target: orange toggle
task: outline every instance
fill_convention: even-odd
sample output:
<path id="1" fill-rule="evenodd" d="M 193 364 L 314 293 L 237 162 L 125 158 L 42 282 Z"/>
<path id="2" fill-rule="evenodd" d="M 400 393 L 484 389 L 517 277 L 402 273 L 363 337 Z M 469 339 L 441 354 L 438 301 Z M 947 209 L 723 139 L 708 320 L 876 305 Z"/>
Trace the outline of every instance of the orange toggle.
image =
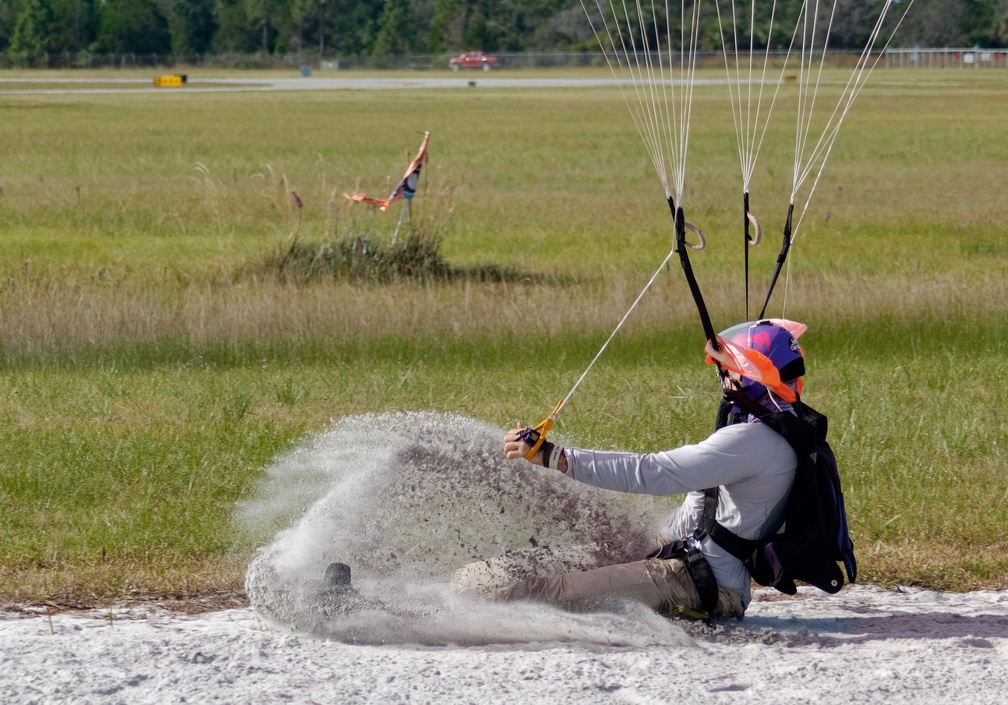
<path id="1" fill-rule="evenodd" d="M 538 438 L 524 457 L 530 461 L 534 458 L 544 442 L 549 431 L 553 426 L 557 414 L 563 404 L 563 399 L 557 405 L 553 412 L 545 419 L 531 430 L 538 434 Z"/>

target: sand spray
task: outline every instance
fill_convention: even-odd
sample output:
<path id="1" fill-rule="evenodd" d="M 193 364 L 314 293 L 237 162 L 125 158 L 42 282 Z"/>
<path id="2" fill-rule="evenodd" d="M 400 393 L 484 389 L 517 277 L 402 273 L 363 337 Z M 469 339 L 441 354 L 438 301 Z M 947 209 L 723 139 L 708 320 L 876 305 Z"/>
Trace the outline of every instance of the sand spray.
<path id="1" fill-rule="evenodd" d="M 239 506 L 238 520 L 265 538 L 247 570 L 246 591 L 260 617 L 292 630 L 355 643 L 478 644 L 577 641 L 612 644 L 690 643 L 679 627 L 639 605 L 626 604 L 606 613 L 574 614 L 543 605 L 492 603 L 472 578 L 510 580 L 530 573 L 596 566 L 639 558 L 671 503 L 667 500 L 600 491 L 528 463 L 505 460 L 502 449 L 504 430 L 471 418 L 431 412 L 400 412 L 342 417 L 269 465 L 256 497 Z M 352 609 L 328 599 L 323 576 L 332 561 L 351 565 L 354 587 L 364 600 Z"/>

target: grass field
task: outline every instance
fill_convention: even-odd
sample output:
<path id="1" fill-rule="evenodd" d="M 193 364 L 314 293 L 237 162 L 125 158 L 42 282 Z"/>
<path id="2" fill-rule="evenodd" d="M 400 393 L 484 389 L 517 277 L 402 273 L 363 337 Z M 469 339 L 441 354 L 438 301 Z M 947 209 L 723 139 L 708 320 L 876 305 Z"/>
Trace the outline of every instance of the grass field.
<path id="1" fill-rule="evenodd" d="M 97 602 L 119 596 L 195 595 L 240 590 L 247 558 L 260 538 L 242 534 L 232 522 L 233 503 L 252 494 L 261 470 L 274 455 L 339 416 L 369 411 L 434 409 L 505 424 L 540 420 L 570 388 L 673 245 L 664 195 L 618 91 L 610 88 L 360 91 L 13 94 L 0 84 L 0 446 L 0 601 Z M 806 399 L 830 417 L 863 580 L 953 589 L 1008 585 L 1008 423 L 1001 411 L 1008 368 L 1008 199 L 1004 191 L 1008 130 L 1002 113 L 1008 74 L 994 71 L 879 71 L 859 97 L 843 129 L 795 242 L 790 269 L 769 310 L 808 323 Z M 719 394 L 691 298 L 674 260 L 565 409 L 559 429 L 571 443 L 648 450 L 700 439 L 710 430 Z M 425 131 L 431 131 L 430 159 L 412 217 L 436 222 L 443 234 L 440 254 L 457 267 L 500 266 L 528 275 L 496 282 L 358 284 L 332 279 L 293 283 L 269 274 L 262 263 L 293 241 L 319 242 L 352 227 L 390 237 L 399 214 L 350 209 L 344 190 L 387 194 Z M 685 209 L 711 243 L 692 260 L 717 328 L 744 319 L 739 165 L 724 86 L 696 88 Z M 776 254 L 791 185 L 795 88 L 785 84 L 751 189 L 752 206 L 770 241 L 752 251 L 753 299 L 762 297 Z"/>

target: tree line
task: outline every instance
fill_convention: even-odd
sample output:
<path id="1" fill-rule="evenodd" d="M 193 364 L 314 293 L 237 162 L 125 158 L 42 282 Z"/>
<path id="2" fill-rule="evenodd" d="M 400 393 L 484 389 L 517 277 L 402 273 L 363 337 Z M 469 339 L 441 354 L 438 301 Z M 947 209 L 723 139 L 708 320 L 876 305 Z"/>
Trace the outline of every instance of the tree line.
<path id="1" fill-rule="evenodd" d="M 580 0 L 0 0 L 0 51 L 11 57 L 90 53 L 188 56 L 225 53 L 282 55 L 311 53 L 321 56 L 387 56 L 448 53 L 477 49 L 493 52 L 591 51 L 598 47 Z M 905 47 L 1008 47 L 1008 0 L 916 0 L 893 45 Z M 862 49 L 882 0 L 838 0 L 830 43 L 834 48 Z M 773 13 L 781 29 L 772 32 L 771 49 L 785 49 L 801 7 L 801 0 L 778 0 Z M 715 50 L 720 45 L 714 2 L 706 1 L 700 41 Z M 757 12 L 769 17 L 772 1 L 757 4 Z M 756 46 L 764 47 L 767 40 L 756 37 Z M 902 1 L 893 12 L 900 12 Z"/>

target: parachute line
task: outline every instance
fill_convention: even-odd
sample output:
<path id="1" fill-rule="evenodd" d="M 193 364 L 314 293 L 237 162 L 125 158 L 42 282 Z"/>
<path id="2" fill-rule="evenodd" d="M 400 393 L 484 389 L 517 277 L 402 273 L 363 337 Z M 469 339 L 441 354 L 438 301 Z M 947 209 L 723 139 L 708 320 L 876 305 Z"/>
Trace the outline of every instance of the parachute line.
<path id="1" fill-rule="evenodd" d="M 634 301 L 581 375 L 555 410 L 554 415 L 565 406 L 568 401 L 619 331 L 662 271 L 676 252 L 673 248 L 669 253 Z"/>
<path id="2" fill-rule="evenodd" d="M 674 32 L 669 0 L 662 6 L 652 0 L 609 0 L 608 7 L 596 0 L 593 8 L 579 0 L 623 100 L 662 185 L 675 221 L 676 247 L 666 257 L 548 420 L 556 418 L 673 256 L 678 253 L 708 338 L 708 352 L 718 352 L 720 347 L 689 262 L 685 230 L 700 232 L 684 220 L 682 207 L 700 34 L 700 0 L 680 0 L 678 33 Z M 748 40 L 740 36 L 735 0 L 714 0 L 743 185 L 746 246 L 757 243 L 749 239 L 749 225 L 754 223 L 760 237 L 760 224 L 749 211 L 750 182 L 754 174 L 757 158 L 766 138 L 770 119 L 797 45 L 798 82 L 792 182 L 784 241 L 760 317 L 764 315 L 783 265 L 787 263 L 784 300 L 785 309 L 791 264 L 787 257 L 846 115 L 891 41 L 891 34 L 881 51 L 871 59 L 890 9 L 899 0 L 882 0 L 883 7 L 851 75 L 818 137 L 813 132 L 813 119 L 824 77 L 824 68 L 838 0 L 822 0 L 833 3 L 827 13 L 820 13 L 820 0 L 803 0 L 773 94 L 766 95 L 777 0 L 772 0 L 761 67 L 756 68 L 757 26 L 756 0 L 750 0 Z M 800 189 L 814 172 L 812 182 L 795 222 L 791 221 Z M 908 1 L 892 35 L 904 20 L 914 0 Z M 746 316 L 748 320 L 748 253 L 746 249 Z M 730 41 L 723 23 L 731 17 Z M 745 58 L 739 53 L 743 41 L 749 46 Z M 731 2 L 730 13 L 722 11 L 722 2 Z"/>
<path id="3" fill-rule="evenodd" d="M 756 25 L 755 1 L 750 3 L 749 18 L 749 33 L 747 57 L 740 56 L 739 19 L 734 0 L 727 0 L 730 4 L 730 25 L 731 47 L 725 42 L 728 34 L 725 28 L 726 11 L 722 14 L 723 0 L 716 0 L 715 5 L 719 33 L 722 39 L 721 52 L 725 70 L 733 120 L 735 127 L 741 171 L 743 192 L 748 193 L 757 158 L 767 130 L 793 44 L 794 36 L 785 56 L 780 75 L 769 98 L 764 93 L 768 82 L 767 78 L 770 67 L 770 49 L 777 6 L 776 0 L 771 5 L 770 18 L 767 26 L 766 45 L 762 53 L 762 63 L 757 77 Z M 764 100 L 768 103 L 764 114 Z"/>
<path id="4" fill-rule="evenodd" d="M 683 203 L 691 111 L 697 64 L 697 47 L 700 28 L 700 2 L 692 2 L 688 9 L 686 0 L 681 0 L 677 19 L 668 0 L 662 4 L 645 0 L 596 0 L 592 6 L 581 0 L 581 5 L 605 59 L 661 183 L 667 198 L 672 197 L 677 204 Z M 676 18 L 680 28 L 675 33 Z"/>
<path id="5" fill-rule="evenodd" d="M 908 1 L 882 48 L 878 47 L 892 9 L 899 0 L 883 0 L 864 47 L 832 110 L 828 114 L 822 109 L 827 81 L 826 63 L 829 52 L 829 38 L 843 10 L 838 6 L 840 0 L 805 0 L 800 4 L 787 50 L 784 55 L 776 85 L 770 90 L 770 51 L 779 8 L 776 0 L 769 4 L 769 22 L 757 12 L 756 0 L 715 0 L 722 55 L 738 149 L 746 216 L 750 215 L 751 183 L 760 151 L 766 138 L 771 116 L 778 102 L 789 71 L 797 70 L 797 89 L 795 93 L 795 133 L 787 234 L 788 246 L 782 250 L 781 259 L 795 240 L 845 118 L 914 2 Z M 749 304 L 749 256 L 747 248 L 744 253 L 746 318 Z M 768 302 L 783 261 L 779 261 L 766 298 Z M 744 222 L 746 248 L 752 242 L 749 237 L 749 222 Z M 790 280 L 791 262 L 787 260 L 785 287 Z M 757 39 L 766 45 L 761 51 L 757 46 Z"/>
<path id="6" fill-rule="evenodd" d="M 887 0 L 877 19 L 872 31 L 850 77 L 845 86 L 823 133 L 809 158 L 801 179 L 802 183 L 812 170 L 813 166 L 817 164 L 816 174 L 795 222 L 791 234 L 791 244 L 794 244 L 801 223 L 807 211 L 819 182 L 843 121 L 875 68 L 884 55 L 890 43 L 905 19 L 915 0 L 910 0 L 897 21 L 888 39 L 872 59 L 872 54 L 883 28 L 884 23 L 893 4 L 892 0 Z M 791 259 L 787 264 L 782 312 L 786 311 L 791 269 Z M 792 191 L 792 206 L 796 194 L 801 184 L 797 182 Z"/>

